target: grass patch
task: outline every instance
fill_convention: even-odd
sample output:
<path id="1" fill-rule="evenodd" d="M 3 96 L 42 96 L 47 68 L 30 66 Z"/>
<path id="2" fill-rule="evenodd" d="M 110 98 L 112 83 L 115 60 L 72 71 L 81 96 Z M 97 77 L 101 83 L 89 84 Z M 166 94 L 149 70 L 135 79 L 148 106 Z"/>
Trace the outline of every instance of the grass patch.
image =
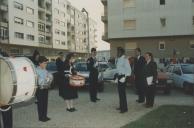
<path id="1" fill-rule="evenodd" d="M 166 106 L 162 106 L 157 109 L 150 112 L 138 120 L 128 124 L 122 127 L 123 128 L 194 128 L 194 107 L 192 106 L 184 106 L 168 105 L 164 105 Z"/>

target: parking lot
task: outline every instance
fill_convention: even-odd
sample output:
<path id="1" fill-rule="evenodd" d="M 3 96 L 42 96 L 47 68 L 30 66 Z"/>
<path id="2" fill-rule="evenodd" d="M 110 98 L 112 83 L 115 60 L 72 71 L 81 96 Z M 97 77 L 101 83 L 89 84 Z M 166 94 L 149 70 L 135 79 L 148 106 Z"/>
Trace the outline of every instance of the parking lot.
<path id="1" fill-rule="evenodd" d="M 58 90 L 52 90 L 49 92 L 48 111 L 48 115 L 52 120 L 44 123 L 38 121 L 37 107 L 33 101 L 28 103 L 28 105 L 23 105 L 19 104 L 15 106 L 13 111 L 14 128 L 119 128 L 124 125 L 139 118 L 143 115 L 156 108 L 161 105 L 169 104 L 184 105 L 194 105 L 194 101 L 193 96 L 189 95 L 185 95 L 182 91 L 176 90 L 172 91 L 171 95 L 165 95 L 161 93 L 157 93 L 155 101 L 155 105 L 153 109 L 145 108 L 144 109 L 143 104 L 139 104 L 134 101 L 138 98 L 134 92 L 131 88 L 127 88 L 128 112 L 124 114 L 120 114 L 116 109 L 118 106 L 118 97 L 117 90 L 115 84 L 110 83 L 106 83 L 104 92 L 100 93 L 99 94 L 100 101 L 96 103 L 89 102 L 89 95 L 87 90 L 79 90 L 79 97 L 76 101 L 75 106 L 78 111 L 71 113 L 66 111 L 65 102 L 58 95 Z"/>

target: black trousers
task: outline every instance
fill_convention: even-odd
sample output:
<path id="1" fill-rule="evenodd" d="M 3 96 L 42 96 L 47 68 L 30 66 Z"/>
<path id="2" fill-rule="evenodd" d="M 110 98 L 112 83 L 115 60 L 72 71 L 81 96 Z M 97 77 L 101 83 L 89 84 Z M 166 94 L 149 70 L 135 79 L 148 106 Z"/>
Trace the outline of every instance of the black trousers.
<path id="1" fill-rule="evenodd" d="M 37 97 L 38 103 L 37 104 L 38 110 L 38 114 L 39 120 L 44 120 L 47 116 L 48 101 L 48 89 L 37 89 Z"/>
<path id="2" fill-rule="evenodd" d="M 119 106 L 120 104 L 119 108 L 120 106 L 120 111 L 123 112 L 128 110 L 127 102 L 126 93 L 126 82 L 124 83 L 118 82 L 118 87 L 119 101 Z"/>
<path id="3" fill-rule="evenodd" d="M 92 101 L 96 101 L 97 97 L 97 82 L 90 82 L 89 87 L 90 100 Z"/>
<path id="4" fill-rule="evenodd" d="M 12 108 L 11 106 L 6 106 L 1 108 L 4 110 L 7 109 L 9 110 L 5 111 L 1 111 L 1 117 L 0 118 L 3 118 L 1 119 L 0 120 L 0 128 L 2 127 L 3 128 L 12 128 L 13 126 L 13 121 L 12 112 Z M 10 109 L 7 108 L 11 107 Z"/>
<path id="5" fill-rule="evenodd" d="M 153 106 L 154 102 L 155 95 L 156 87 L 155 85 L 150 85 L 152 86 L 147 86 L 146 93 L 146 105 L 148 105 Z"/>
<path id="6" fill-rule="evenodd" d="M 146 88 L 144 82 L 143 84 L 143 79 L 137 78 L 136 77 L 135 82 L 136 86 L 138 95 L 138 100 L 142 102 L 146 101 L 145 100 L 145 96 Z"/>

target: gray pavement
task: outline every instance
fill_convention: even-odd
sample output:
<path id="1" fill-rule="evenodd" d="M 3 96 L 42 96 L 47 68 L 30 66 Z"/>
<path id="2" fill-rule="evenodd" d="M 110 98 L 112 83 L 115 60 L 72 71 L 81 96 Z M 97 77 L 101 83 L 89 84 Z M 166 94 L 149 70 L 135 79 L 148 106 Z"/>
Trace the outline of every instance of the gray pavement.
<path id="1" fill-rule="evenodd" d="M 135 102 L 137 95 L 135 95 L 133 90 L 129 88 L 127 89 L 128 111 L 127 113 L 121 114 L 115 109 L 118 107 L 118 96 L 115 84 L 106 83 L 104 93 L 99 93 L 98 97 L 102 100 L 96 103 L 91 103 L 89 100 L 89 95 L 87 90 L 83 90 L 79 91 L 79 98 L 75 102 L 75 106 L 78 111 L 71 113 L 66 111 L 65 101 L 58 96 L 58 90 L 52 90 L 49 92 L 48 111 L 48 115 L 51 119 L 50 121 L 43 123 L 38 121 L 37 108 L 36 104 L 28 102 L 27 105 L 16 105 L 13 111 L 14 128 L 119 128 L 132 121 L 136 120 L 150 111 L 157 108 L 158 106 L 166 104 L 189 105 L 194 105 L 194 100 L 192 96 L 186 95 L 179 91 L 173 91 L 171 95 L 164 95 L 158 92 L 155 101 L 155 105 L 153 109 L 143 108 L 143 104 L 139 104 Z"/>

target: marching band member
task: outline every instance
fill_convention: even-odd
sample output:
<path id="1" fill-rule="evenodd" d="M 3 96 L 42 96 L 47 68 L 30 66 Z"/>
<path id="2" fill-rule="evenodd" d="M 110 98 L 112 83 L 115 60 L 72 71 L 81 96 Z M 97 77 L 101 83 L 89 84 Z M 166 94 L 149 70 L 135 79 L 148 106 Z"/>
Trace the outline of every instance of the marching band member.
<path id="1" fill-rule="evenodd" d="M 53 76 L 51 74 L 50 75 L 46 69 L 47 64 L 48 60 L 46 57 L 42 56 L 40 57 L 39 58 L 39 65 L 36 69 L 38 77 L 38 85 L 37 94 L 38 104 L 37 102 L 38 111 L 39 121 L 45 122 L 49 120 L 51 119 L 48 117 L 47 116 L 48 100 L 48 88 L 49 88 L 51 83 L 53 79 Z"/>

